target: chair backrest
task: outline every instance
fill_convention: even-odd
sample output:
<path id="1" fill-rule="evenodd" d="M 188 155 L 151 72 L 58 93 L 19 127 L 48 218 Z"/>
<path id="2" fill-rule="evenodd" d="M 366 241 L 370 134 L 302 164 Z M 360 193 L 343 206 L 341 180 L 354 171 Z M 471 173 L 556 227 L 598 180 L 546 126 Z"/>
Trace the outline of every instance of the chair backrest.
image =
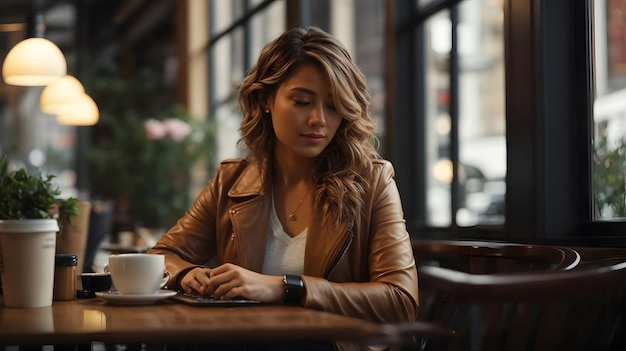
<path id="1" fill-rule="evenodd" d="M 487 274 L 568 270 L 575 268 L 580 261 L 580 256 L 576 250 L 566 247 L 531 245 L 480 241 L 416 240 L 412 242 L 415 259 L 419 270 L 426 266 L 444 267 L 458 271 Z M 424 282 L 420 274 L 420 320 L 413 323 L 395 323 L 381 326 L 382 333 L 371 340 L 365 340 L 364 344 L 372 345 L 377 343 L 393 345 L 395 350 L 400 346 L 411 344 L 414 349 L 418 345 L 424 349 L 445 349 L 451 342 L 464 337 L 461 333 L 458 337 L 455 329 L 460 326 L 450 322 L 451 316 L 462 303 L 458 303 L 454 294 L 441 294 L 428 285 L 428 281 Z"/>
<path id="2" fill-rule="evenodd" d="M 580 257 L 575 250 L 564 247 L 530 246 L 526 245 L 473 242 L 426 242 L 413 244 L 418 264 L 422 308 L 421 319 L 426 322 L 444 325 L 455 331 L 455 337 L 442 343 L 432 342 L 423 344 L 424 349 L 465 350 L 608 350 L 618 349 L 625 350 L 626 306 L 626 257 L 579 265 Z M 498 263 L 476 265 L 470 263 L 474 258 L 486 259 L 496 258 Z M 523 264 L 509 264 L 514 261 L 528 261 L 525 270 Z M 459 264 L 458 268 L 450 265 L 452 261 Z"/>
<path id="3" fill-rule="evenodd" d="M 573 248 L 558 246 L 534 245 L 480 241 L 452 241 L 440 240 L 418 241 L 412 241 L 414 255 L 418 265 L 433 265 L 471 273 L 505 273 L 531 271 L 558 270 L 567 270 L 575 268 L 580 261 L 580 254 Z"/>

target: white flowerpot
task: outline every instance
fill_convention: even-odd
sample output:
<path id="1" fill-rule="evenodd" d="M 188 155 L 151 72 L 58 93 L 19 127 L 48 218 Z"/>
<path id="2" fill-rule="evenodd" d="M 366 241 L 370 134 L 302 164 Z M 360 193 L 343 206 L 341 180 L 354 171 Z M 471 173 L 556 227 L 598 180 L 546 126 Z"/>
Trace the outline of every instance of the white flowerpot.
<path id="1" fill-rule="evenodd" d="M 54 278 L 54 273 L 56 238 L 59 227 L 56 219 L 33 219 L 31 220 L 0 220 L 0 270 L 4 299 L 4 306 L 9 307 L 44 307 L 52 305 Z"/>

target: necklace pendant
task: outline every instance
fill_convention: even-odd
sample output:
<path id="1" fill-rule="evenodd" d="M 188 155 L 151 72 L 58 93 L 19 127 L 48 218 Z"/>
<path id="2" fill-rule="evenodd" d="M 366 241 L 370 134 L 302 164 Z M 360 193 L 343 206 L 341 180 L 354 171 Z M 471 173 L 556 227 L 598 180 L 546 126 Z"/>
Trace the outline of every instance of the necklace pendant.
<path id="1" fill-rule="evenodd" d="M 289 220 L 293 221 L 297 221 L 295 220 L 297 219 L 295 213 L 290 213 L 288 219 L 289 217 Z"/>

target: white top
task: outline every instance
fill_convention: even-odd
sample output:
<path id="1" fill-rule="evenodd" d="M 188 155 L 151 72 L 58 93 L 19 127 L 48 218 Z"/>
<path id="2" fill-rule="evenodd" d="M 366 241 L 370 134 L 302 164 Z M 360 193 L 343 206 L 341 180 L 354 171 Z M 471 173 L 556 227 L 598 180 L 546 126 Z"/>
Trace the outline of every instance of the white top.
<path id="1" fill-rule="evenodd" d="M 265 251 L 265 256 L 262 271 L 263 274 L 274 275 L 283 275 L 288 274 L 299 275 L 303 275 L 304 255 L 308 228 L 293 238 L 284 231 L 282 224 L 278 218 L 274 205 L 273 195 L 267 234 L 267 239 Z"/>

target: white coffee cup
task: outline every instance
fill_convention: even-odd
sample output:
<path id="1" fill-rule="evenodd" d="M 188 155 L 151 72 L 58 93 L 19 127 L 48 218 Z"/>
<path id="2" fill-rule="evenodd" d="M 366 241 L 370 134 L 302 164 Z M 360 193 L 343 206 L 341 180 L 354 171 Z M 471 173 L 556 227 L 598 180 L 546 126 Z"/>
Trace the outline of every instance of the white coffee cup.
<path id="1" fill-rule="evenodd" d="M 108 259 L 108 264 L 104 269 L 111 274 L 113 285 L 118 292 L 124 294 L 150 294 L 155 293 L 160 289 L 165 286 L 169 278 L 169 274 L 165 269 L 165 262 L 164 255 L 140 253 L 111 254 Z"/>

